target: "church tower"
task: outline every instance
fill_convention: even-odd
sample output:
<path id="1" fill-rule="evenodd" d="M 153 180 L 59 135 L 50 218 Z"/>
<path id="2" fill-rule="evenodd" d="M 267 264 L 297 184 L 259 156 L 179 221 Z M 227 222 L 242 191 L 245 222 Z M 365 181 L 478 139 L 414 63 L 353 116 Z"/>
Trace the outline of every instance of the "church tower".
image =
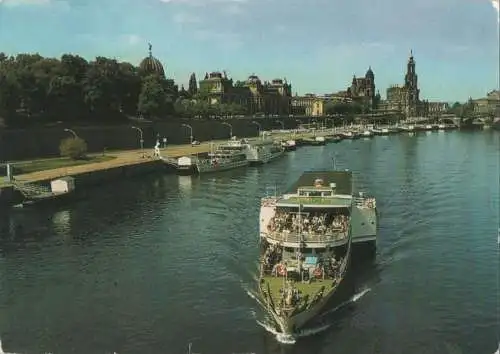
<path id="1" fill-rule="evenodd" d="M 415 116 L 417 113 L 417 109 L 419 101 L 418 77 L 415 68 L 416 64 L 411 50 L 407 65 L 407 71 L 405 77 L 405 83 L 404 87 L 406 92 L 405 103 L 407 116 Z"/>

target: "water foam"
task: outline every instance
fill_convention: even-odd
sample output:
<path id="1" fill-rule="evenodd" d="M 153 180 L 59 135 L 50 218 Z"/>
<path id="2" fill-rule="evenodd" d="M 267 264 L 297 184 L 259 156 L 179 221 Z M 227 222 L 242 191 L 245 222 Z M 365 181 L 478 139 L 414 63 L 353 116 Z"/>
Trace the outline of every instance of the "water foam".
<path id="1" fill-rule="evenodd" d="M 367 288 L 357 293 L 351 297 L 351 298 L 332 309 L 322 314 L 321 317 L 324 317 L 337 311 L 349 304 L 357 302 L 360 299 L 367 293 L 372 290 L 370 289 L 372 288 Z"/>
<path id="2" fill-rule="evenodd" d="M 0 354 L 16 354 L 18 353 L 5 352 L 3 349 L 2 342 L 0 338 Z"/>
<path id="3" fill-rule="evenodd" d="M 332 324 L 324 324 L 318 327 L 306 328 L 303 329 L 298 332 L 291 335 L 280 333 L 270 322 L 268 318 L 267 321 L 262 321 L 256 320 L 256 322 L 268 332 L 274 335 L 277 341 L 282 344 L 286 344 L 290 345 L 295 344 L 298 338 L 312 336 L 324 331 L 329 328 Z M 366 288 L 360 292 L 355 294 L 348 300 L 335 307 L 335 308 L 321 315 L 322 318 L 327 315 L 337 311 L 348 304 L 356 302 L 360 299 L 372 289 L 370 288 Z M 253 292 L 245 289 L 250 297 L 254 299 L 262 306 L 264 305 Z"/>

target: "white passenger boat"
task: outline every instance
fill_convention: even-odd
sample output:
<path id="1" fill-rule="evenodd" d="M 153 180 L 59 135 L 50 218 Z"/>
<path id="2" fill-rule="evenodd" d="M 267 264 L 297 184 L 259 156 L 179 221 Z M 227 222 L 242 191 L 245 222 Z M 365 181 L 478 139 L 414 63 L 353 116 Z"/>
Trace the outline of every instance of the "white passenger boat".
<path id="1" fill-rule="evenodd" d="M 267 163 L 274 159 L 284 155 L 285 149 L 272 140 L 261 140 L 249 141 L 246 139 L 237 139 L 234 137 L 229 141 L 217 146 L 209 152 L 207 157 L 189 156 L 180 157 L 177 161 L 177 170 L 179 174 L 189 174 L 215 172 L 227 170 L 242 167 L 251 164 L 262 164 Z"/>
<path id="2" fill-rule="evenodd" d="M 258 283 L 258 292 L 261 303 L 276 329 L 285 335 L 293 335 L 324 310 L 327 303 L 333 306 L 344 301 L 341 287 L 348 287 L 349 281 L 345 286 L 351 258 L 351 246 L 358 235 L 359 242 L 372 241 L 376 238 L 377 218 L 375 199 L 366 197 L 362 194 L 353 195 L 352 171 L 311 171 L 303 173 L 288 193 L 280 196 L 265 197 L 261 200 L 260 223 L 261 254 L 260 259 L 260 273 Z"/>
<path id="3" fill-rule="evenodd" d="M 186 156 L 180 157 L 177 161 L 177 172 L 182 175 L 193 174 L 197 174 L 217 172 L 248 166 L 249 162 L 247 158 L 246 149 L 247 147 L 232 139 L 230 142 L 213 147 L 207 157 L 191 156 Z"/>

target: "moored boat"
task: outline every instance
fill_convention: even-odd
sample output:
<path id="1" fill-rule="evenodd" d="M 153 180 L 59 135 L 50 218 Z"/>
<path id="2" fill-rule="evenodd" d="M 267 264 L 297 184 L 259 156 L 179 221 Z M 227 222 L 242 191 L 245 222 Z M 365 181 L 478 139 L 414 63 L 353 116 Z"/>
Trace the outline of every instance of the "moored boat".
<path id="1" fill-rule="evenodd" d="M 377 136 L 383 135 L 382 130 L 378 128 L 374 127 L 370 129 L 373 134 Z"/>
<path id="2" fill-rule="evenodd" d="M 416 129 L 415 125 L 405 125 L 401 127 L 402 131 L 409 132 L 414 132 Z"/>
<path id="3" fill-rule="evenodd" d="M 332 140 L 334 143 L 338 143 L 342 141 L 343 139 L 342 135 L 338 134 L 337 134 L 333 136 Z"/>
<path id="4" fill-rule="evenodd" d="M 296 141 L 294 140 L 286 140 L 281 143 L 282 147 L 286 150 L 284 151 L 295 151 L 297 146 Z"/>
<path id="5" fill-rule="evenodd" d="M 404 130 L 400 127 L 399 127 L 395 126 L 397 127 L 392 127 L 388 128 L 391 135 L 392 134 L 396 134 L 401 132 Z"/>
<path id="6" fill-rule="evenodd" d="M 184 156 L 177 159 L 177 172 L 182 175 L 218 172 L 243 167 L 248 166 L 249 162 L 247 156 L 248 147 L 245 142 L 234 139 L 226 143 L 217 146 L 205 156 Z"/>
<path id="7" fill-rule="evenodd" d="M 16 189 L 20 192 L 24 199 L 20 203 L 13 206 L 14 208 L 39 207 L 45 207 L 52 206 L 63 203 L 76 197 L 75 183 L 74 177 L 66 176 L 51 181 L 50 187 L 29 183 L 13 182 Z"/>
<path id="8" fill-rule="evenodd" d="M 197 167 L 198 173 L 206 173 L 223 171 L 248 166 L 249 163 L 246 152 L 247 147 L 241 145 L 240 143 L 229 142 L 228 143 L 217 146 L 213 151 L 208 154 L 208 159 L 201 160 Z"/>
<path id="9" fill-rule="evenodd" d="M 361 134 L 358 132 L 353 130 L 351 131 L 345 131 L 345 132 L 341 134 L 344 139 L 350 139 L 352 140 L 357 139 L 361 137 Z"/>
<path id="10" fill-rule="evenodd" d="M 441 123 L 438 125 L 438 129 L 441 130 L 448 130 L 457 129 L 458 127 L 454 124 L 449 124 Z"/>
<path id="11" fill-rule="evenodd" d="M 284 155 L 285 148 L 271 140 L 263 140 L 261 141 L 257 141 L 247 145 L 245 152 L 250 165 L 261 164 L 267 163 L 275 159 Z"/>
<path id="12" fill-rule="evenodd" d="M 341 287 L 345 282 L 349 268 L 354 229 L 358 235 L 373 235 L 371 230 L 363 231 L 361 228 L 368 219 L 361 217 L 366 214 L 365 209 L 375 215 L 375 200 L 361 196 L 353 198 L 352 171 L 310 171 L 303 174 L 286 195 L 263 198 L 261 202 L 260 223 L 261 254 L 258 287 L 260 300 L 277 330 L 285 334 L 290 335 L 302 328 L 325 309 L 327 303 L 343 301 Z M 357 228 L 353 227 L 353 223 L 358 223 Z"/>
<path id="13" fill-rule="evenodd" d="M 326 140 L 324 136 L 314 136 L 309 142 L 310 145 L 315 146 L 322 146 L 326 144 Z"/>
<path id="14" fill-rule="evenodd" d="M 366 138 L 369 138 L 373 136 L 375 134 L 370 130 L 365 130 L 364 132 L 363 130 L 362 136 Z"/>

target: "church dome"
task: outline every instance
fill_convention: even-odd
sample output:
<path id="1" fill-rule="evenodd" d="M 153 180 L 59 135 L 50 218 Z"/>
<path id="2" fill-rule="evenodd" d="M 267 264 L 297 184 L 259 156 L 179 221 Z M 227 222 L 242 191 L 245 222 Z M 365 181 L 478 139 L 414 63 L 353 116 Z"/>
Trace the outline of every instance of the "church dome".
<path id="1" fill-rule="evenodd" d="M 152 49 L 151 43 L 149 46 L 149 56 L 143 59 L 140 64 L 139 66 L 141 70 L 147 74 L 155 74 L 164 77 L 165 75 L 164 67 L 158 59 L 152 56 L 151 47 Z"/>

